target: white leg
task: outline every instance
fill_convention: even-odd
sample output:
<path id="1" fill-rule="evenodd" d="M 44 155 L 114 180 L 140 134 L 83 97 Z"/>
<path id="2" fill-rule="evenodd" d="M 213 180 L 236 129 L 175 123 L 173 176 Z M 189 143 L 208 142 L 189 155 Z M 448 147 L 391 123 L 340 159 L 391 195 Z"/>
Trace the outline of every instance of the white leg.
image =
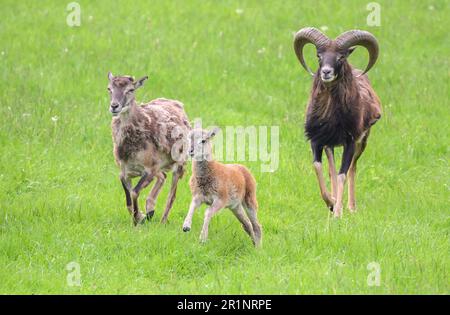
<path id="1" fill-rule="evenodd" d="M 194 197 L 191 202 L 188 213 L 184 221 L 183 227 L 183 231 L 186 232 L 190 231 L 192 223 L 192 219 L 195 211 L 201 204 L 200 200 L 199 199 Z"/>
<path id="2" fill-rule="evenodd" d="M 208 235 L 208 229 L 210 221 L 213 215 L 221 209 L 222 209 L 224 205 L 225 204 L 218 200 L 216 200 L 211 206 L 207 208 L 205 212 L 204 221 L 202 229 L 200 236 L 200 240 L 203 244 L 207 241 Z"/>

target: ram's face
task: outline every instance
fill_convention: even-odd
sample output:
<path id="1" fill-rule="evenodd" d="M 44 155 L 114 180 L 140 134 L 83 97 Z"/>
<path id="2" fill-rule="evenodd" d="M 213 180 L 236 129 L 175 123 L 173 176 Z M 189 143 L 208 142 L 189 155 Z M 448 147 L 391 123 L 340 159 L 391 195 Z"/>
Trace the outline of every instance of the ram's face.
<path id="1" fill-rule="evenodd" d="M 340 72 L 347 58 L 354 49 L 349 49 L 342 51 L 335 49 L 329 49 L 327 50 L 318 50 L 317 54 L 319 65 L 319 71 L 320 77 L 323 82 L 331 82 L 338 78 Z"/>

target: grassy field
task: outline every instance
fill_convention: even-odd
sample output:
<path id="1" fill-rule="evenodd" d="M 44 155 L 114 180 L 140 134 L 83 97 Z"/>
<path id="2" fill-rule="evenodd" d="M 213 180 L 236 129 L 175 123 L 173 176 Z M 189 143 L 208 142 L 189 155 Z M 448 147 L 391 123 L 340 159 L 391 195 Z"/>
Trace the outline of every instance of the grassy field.
<path id="1" fill-rule="evenodd" d="M 430 293 L 449 294 L 449 227 L 450 186 L 449 175 L 449 9 L 448 1 L 381 1 L 381 27 L 366 26 L 367 1 L 81 1 L 81 27 L 68 27 L 66 1 L 17 1 L 1 0 L 0 21 L 0 293 L 69 294 L 111 293 L 214 294 L 224 293 L 323 294 L 361 293 L 370 294 Z M 260 172 L 260 162 L 243 162 L 253 171 L 258 183 L 259 215 L 264 231 L 263 249 L 256 251 L 232 214 L 225 210 L 211 221 L 209 242 L 202 246 L 198 241 L 205 207 L 195 214 L 192 232 L 184 233 L 180 230 L 190 202 L 188 183 L 191 166 L 179 186 L 177 199 L 167 225 L 159 224 L 168 190 L 167 184 L 159 198 L 155 221 L 134 229 L 124 203 L 124 196 L 112 154 L 107 77 L 109 69 L 115 74 L 149 75 L 150 79 L 138 93 L 138 100 L 145 101 L 161 96 L 182 100 L 190 119 L 201 117 L 205 125 L 234 126 L 280 126 L 280 166 L 274 173 Z M 357 186 L 358 214 L 350 215 L 346 209 L 341 220 L 332 219 L 320 196 L 312 166 L 309 145 L 303 134 L 304 115 L 311 79 L 298 63 L 292 48 L 293 32 L 305 26 L 323 27 L 331 38 L 353 28 L 370 30 L 380 41 L 380 58 L 369 76 L 384 105 L 384 117 L 373 129 L 368 147 L 359 164 Z M 81 286 L 68 286 L 66 267 L 71 261 L 80 265 Z M 369 266 L 373 261 L 381 267 L 380 286 L 368 286 Z M 349 60 L 358 67 L 366 66 L 367 53 L 359 48 Z M 314 48 L 307 48 L 308 64 L 316 65 Z M 141 196 L 142 208 L 148 188 Z"/>

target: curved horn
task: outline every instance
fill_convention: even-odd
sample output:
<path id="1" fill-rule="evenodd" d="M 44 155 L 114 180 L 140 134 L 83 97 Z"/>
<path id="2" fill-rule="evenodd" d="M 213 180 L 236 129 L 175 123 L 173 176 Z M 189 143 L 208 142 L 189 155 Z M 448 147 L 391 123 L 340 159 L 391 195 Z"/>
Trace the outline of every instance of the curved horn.
<path id="1" fill-rule="evenodd" d="M 325 35 L 317 29 L 312 27 L 308 27 L 300 30 L 296 33 L 294 40 L 294 46 L 295 52 L 301 64 L 305 69 L 308 72 L 313 76 L 315 75 L 308 66 L 307 66 L 303 56 L 303 48 L 306 44 L 310 43 L 316 46 L 317 49 L 325 46 L 330 44 L 331 40 Z"/>
<path id="2" fill-rule="evenodd" d="M 363 75 L 369 71 L 375 63 L 378 57 L 379 52 L 378 43 L 375 37 L 370 33 L 366 31 L 358 30 L 350 30 L 338 36 L 335 40 L 337 46 L 341 49 L 347 49 L 353 46 L 359 45 L 364 47 L 368 50 L 369 54 L 369 61 L 367 66 L 363 73 L 358 76 Z"/>

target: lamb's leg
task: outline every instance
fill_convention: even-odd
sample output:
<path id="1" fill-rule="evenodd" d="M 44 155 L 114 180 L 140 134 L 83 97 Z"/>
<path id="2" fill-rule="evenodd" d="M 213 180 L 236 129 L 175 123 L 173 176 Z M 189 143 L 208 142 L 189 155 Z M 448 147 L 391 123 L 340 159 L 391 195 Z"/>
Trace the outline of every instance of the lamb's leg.
<path id="1" fill-rule="evenodd" d="M 175 201 L 176 195 L 177 185 L 179 180 L 182 176 L 184 171 L 182 167 L 178 167 L 177 171 L 173 172 L 172 181 L 171 186 L 164 213 L 161 220 L 161 223 L 166 223 L 168 218 L 169 213 L 173 205 L 174 199 Z"/>
<path id="2" fill-rule="evenodd" d="M 326 187 L 325 180 L 323 175 L 322 166 L 322 157 L 323 147 L 316 144 L 315 143 L 311 143 L 312 153 L 313 151 L 313 157 L 314 159 L 313 164 L 319 184 L 319 186 L 322 198 L 330 209 L 331 210 L 333 210 L 334 201 L 332 199 Z"/>
<path id="3" fill-rule="evenodd" d="M 186 232 L 190 231 L 192 223 L 192 218 L 195 211 L 201 204 L 201 202 L 199 198 L 193 197 L 190 205 L 188 213 L 184 221 L 183 227 L 183 231 Z"/>
<path id="4" fill-rule="evenodd" d="M 162 172 L 161 172 L 156 175 L 156 182 L 148 196 L 146 200 L 146 216 L 147 220 L 151 220 L 154 214 L 155 210 L 155 206 L 157 198 L 165 182 L 166 176 L 167 175 Z"/>
<path id="5" fill-rule="evenodd" d="M 245 214 L 244 209 L 242 205 L 240 205 L 231 211 L 233 212 L 233 213 L 236 217 L 241 223 L 244 229 L 251 238 L 254 245 L 257 245 L 257 239 L 256 239 L 252 224 L 251 223 Z"/>
<path id="6" fill-rule="evenodd" d="M 203 244 L 207 241 L 208 235 L 208 229 L 210 221 L 213 215 L 218 212 L 218 211 L 224 207 L 224 203 L 223 202 L 219 200 L 215 200 L 211 206 L 206 209 L 204 219 L 202 230 L 200 236 L 200 240 Z"/>
<path id="7" fill-rule="evenodd" d="M 139 210 L 138 203 L 138 199 L 140 191 L 148 186 L 151 182 L 154 176 L 155 175 L 144 172 L 144 174 L 140 179 L 136 186 L 135 186 L 131 192 L 131 196 L 133 204 L 133 208 L 134 224 L 136 225 L 144 221 L 145 217 Z"/>
<path id="8" fill-rule="evenodd" d="M 260 247 L 262 242 L 262 235 L 261 226 L 257 218 L 257 208 L 247 207 L 245 209 L 248 217 L 252 225 L 255 239 L 254 240 L 255 245 L 256 247 Z"/>
<path id="9" fill-rule="evenodd" d="M 331 195 L 334 200 L 336 200 L 337 177 L 337 175 L 334 158 L 334 149 L 326 146 L 325 151 L 327 156 L 328 162 L 329 174 L 331 185 Z"/>
<path id="10" fill-rule="evenodd" d="M 131 179 L 122 174 L 121 173 L 120 178 L 125 194 L 126 200 L 126 205 L 130 215 L 133 215 L 134 211 L 133 210 L 131 197 L 130 192 L 131 188 L 132 190 L 131 183 Z"/>
<path id="11" fill-rule="evenodd" d="M 337 179 L 337 194 L 336 201 L 335 205 L 333 209 L 334 215 L 336 217 L 340 217 L 342 214 L 342 209 L 343 195 L 346 178 L 346 176 L 355 152 L 355 141 L 348 141 L 344 146 L 342 161 L 341 167 Z"/>

